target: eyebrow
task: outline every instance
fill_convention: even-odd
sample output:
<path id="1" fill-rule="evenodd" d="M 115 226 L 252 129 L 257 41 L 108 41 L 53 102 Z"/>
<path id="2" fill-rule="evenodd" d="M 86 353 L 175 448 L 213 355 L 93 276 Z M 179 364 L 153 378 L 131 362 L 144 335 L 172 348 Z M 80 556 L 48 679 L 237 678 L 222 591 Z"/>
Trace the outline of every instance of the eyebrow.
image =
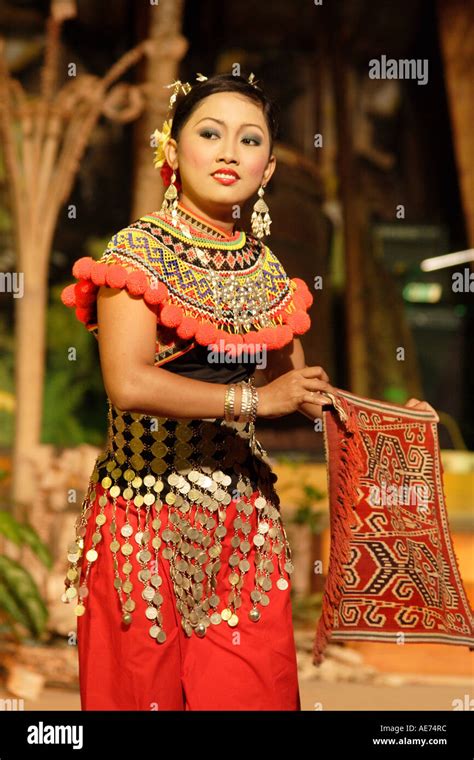
<path id="1" fill-rule="evenodd" d="M 198 121 L 195 126 L 197 126 L 201 121 L 206 120 L 212 120 L 224 126 L 225 126 L 225 122 L 221 120 L 217 119 L 213 117 L 204 117 Z M 263 134 L 263 130 L 258 124 L 248 123 L 246 124 L 241 125 L 241 127 L 255 127 L 261 130 Z"/>

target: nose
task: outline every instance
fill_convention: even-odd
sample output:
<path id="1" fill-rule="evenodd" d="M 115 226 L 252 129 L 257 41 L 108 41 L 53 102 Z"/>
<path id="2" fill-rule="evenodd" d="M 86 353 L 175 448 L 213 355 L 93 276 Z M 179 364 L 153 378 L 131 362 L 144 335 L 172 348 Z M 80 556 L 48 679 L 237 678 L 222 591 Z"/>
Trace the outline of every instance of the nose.
<path id="1" fill-rule="evenodd" d="M 238 164 L 239 163 L 235 156 L 235 149 L 233 148 L 231 140 L 227 139 L 225 143 L 221 145 L 220 158 L 219 156 L 218 161 L 223 161 L 226 163 L 234 163 Z"/>

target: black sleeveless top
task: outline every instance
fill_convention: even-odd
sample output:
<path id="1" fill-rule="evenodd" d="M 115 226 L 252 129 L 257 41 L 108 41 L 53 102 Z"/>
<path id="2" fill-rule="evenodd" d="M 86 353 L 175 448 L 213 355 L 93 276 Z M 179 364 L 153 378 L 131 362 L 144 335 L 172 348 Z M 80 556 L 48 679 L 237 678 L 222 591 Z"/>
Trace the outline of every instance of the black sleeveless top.
<path id="1" fill-rule="evenodd" d="M 250 360 L 241 363 L 235 360 L 224 363 L 209 361 L 209 352 L 206 346 L 196 346 L 185 353 L 167 362 L 162 366 L 169 371 L 186 377 L 204 381 L 225 384 L 242 381 L 253 375 L 255 370 L 260 365 L 257 360 Z"/>

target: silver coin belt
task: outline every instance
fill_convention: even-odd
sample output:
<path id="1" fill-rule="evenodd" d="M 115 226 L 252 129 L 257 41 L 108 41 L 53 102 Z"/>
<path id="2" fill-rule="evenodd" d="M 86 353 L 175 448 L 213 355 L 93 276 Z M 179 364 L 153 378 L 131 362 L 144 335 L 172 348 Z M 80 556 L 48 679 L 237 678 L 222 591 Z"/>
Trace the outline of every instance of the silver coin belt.
<path id="1" fill-rule="evenodd" d="M 187 635 L 205 636 L 208 627 L 226 622 L 231 628 L 238 625 L 244 576 L 250 570 L 253 553 L 255 572 L 254 587 L 250 595 L 252 606 L 248 613 L 250 621 L 259 622 L 262 609 L 270 603 L 271 576 L 277 563 L 279 575 L 276 585 L 282 592 L 288 588 L 288 579 L 294 568 L 289 544 L 279 509 L 279 499 L 273 487 L 277 477 L 265 462 L 250 452 L 245 423 L 226 423 L 222 420 L 184 420 L 156 417 L 120 411 L 109 402 L 109 439 L 107 448 L 97 458 L 75 527 L 75 539 L 68 548 L 68 567 L 62 601 L 75 604 L 75 614 L 81 617 L 87 610 L 88 580 L 103 541 L 103 531 L 108 519 L 114 568 L 114 585 L 119 598 L 123 623 L 131 625 L 136 604 L 133 595 L 138 582 L 142 585 L 141 596 L 147 603 L 145 614 L 150 623 L 149 633 L 159 644 L 167 640 L 163 625 L 160 562 L 161 558 L 168 562 L 181 624 Z M 220 557 L 227 534 L 226 507 L 234 497 L 238 516 L 233 520 L 228 578 L 231 589 L 224 605 L 216 592 L 218 572 L 221 568 Z M 99 481 L 104 491 L 97 502 L 101 510 L 95 516 L 95 527 L 90 546 L 84 546 L 87 526 L 97 497 L 96 486 Z M 126 501 L 124 525 L 117 531 L 116 510 L 119 495 Z M 129 521 L 129 509 L 133 503 L 137 511 L 136 530 Z M 140 569 L 135 580 L 130 555 L 134 552 Z M 168 510 L 168 524 L 163 531 L 160 515 L 163 508 Z M 257 514 L 256 529 L 250 519 L 255 510 Z M 254 491 L 259 491 L 253 503 L 250 498 Z M 120 569 L 119 552 L 125 558 Z M 111 501 L 112 515 L 105 508 Z"/>

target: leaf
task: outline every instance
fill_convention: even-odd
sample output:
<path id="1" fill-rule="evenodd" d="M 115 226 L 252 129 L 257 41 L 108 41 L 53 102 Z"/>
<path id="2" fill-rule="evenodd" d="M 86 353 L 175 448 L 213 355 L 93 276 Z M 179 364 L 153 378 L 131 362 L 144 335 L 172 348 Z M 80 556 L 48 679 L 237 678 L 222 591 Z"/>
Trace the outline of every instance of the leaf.
<path id="1" fill-rule="evenodd" d="M 22 544 L 22 540 L 19 523 L 15 519 L 10 512 L 2 510 L 0 513 L 0 534 L 4 536 L 18 546 Z"/>
<path id="2" fill-rule="evenodd" d="M 0 511 L 0 533 L 18 546 L 28 545 L 35 554 L 48 569 L 52 568 L 53 559 L 48 547 L 44 544 L 35 529 L 29 523 L 20 523 L 7 511 Z"/>
<path id="3" fill-rule="evenodd" d="M 10 596 L 14 597 L 18 611 L 25 621 L 28 629 L 33 635 L 38 637 L 43 633 L 48 617 L 48 611 L 42 599 L 37 586 L 30 573 L 17 562 L 5 556 L 0 555 L 0 583 L 4 584 Z"/>
<path id="4" fill-rule="evenodd" d="M 30 630 L 30 622 L 27 616 L 24 612 L 14 596 L 4 583 L 0 582 L 0 609 L 8 614 L 6 615 L 16 622 L 21 623 L 26 629 Z M 11 628 L 11 624 L 9 620 L 9 625 Z"/>
<path id="5" fill-rule="evenodd" d="M 23 543 L 28 545 L 34 553 L 49 570 L 53 564 L 53 558 L 47 546 L 43 542 L 33 527 L 29 523 L 19 524 L 20 533 Z"/>

